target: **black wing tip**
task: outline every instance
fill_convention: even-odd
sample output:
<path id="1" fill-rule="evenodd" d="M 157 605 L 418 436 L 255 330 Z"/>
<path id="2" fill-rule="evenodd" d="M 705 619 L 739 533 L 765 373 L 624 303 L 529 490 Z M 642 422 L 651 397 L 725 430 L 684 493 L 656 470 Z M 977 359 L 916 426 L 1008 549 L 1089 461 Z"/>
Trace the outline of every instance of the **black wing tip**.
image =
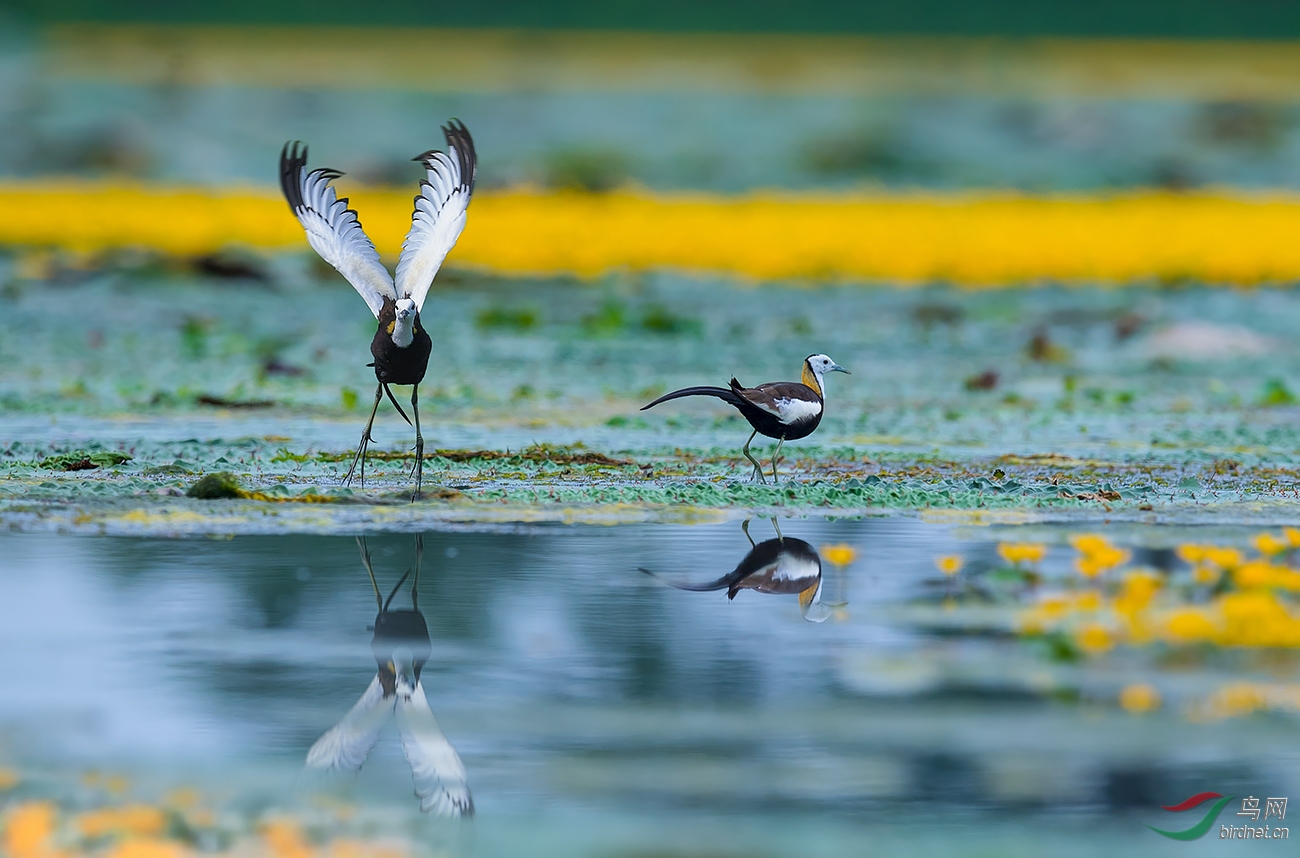
<path id="1" fill-rule="evenodd" d="M 303 207 L 304 203 L 299 177 L 307 162 L 308 148 L 302 141 L 292 140 L 286 142 L 282 149 L 280 159 L 280 179 L 282 191 L 291 209 L 295 211 Z"/>
<path id="2" fill-rule="evenodd" d="M 459 119 L 453 118 L 441 128 L 446 140 L 447 149 L 455 155 L 461 178 L 461 186 L 466 188 L 472 193 L 476 179 L 477 158 L 472 137 L 467 128 Z M 444 151 L 437 149 L 430 149 L 412 158 L 412 161 L 419 162 L 425 165 L 427 169 L 433 169 L 432 162 L 435 155 L 443 155 Z"/>
<path id="3" fill-rule="evenodd" d="M 454 149 L 460 168 L 463 183 L 472 193 L 476 178 L 477 157 L 473 139 L 468 129 L 460 119 L 453 117 L 441 129 L 447 142 L 449 149 Z"/>

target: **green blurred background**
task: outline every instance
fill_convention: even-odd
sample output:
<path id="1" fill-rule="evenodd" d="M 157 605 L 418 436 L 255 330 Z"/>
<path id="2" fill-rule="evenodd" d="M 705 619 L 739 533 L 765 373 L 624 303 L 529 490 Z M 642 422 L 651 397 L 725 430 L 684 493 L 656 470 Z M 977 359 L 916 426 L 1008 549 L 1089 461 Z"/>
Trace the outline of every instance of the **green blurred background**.
<path id="1" fill-rule="evenodd" d="M 436 4 L 411 1 L 362 4 L 345 0 L 236 0 L 220 3 L 174 3 L 158 0 L 108 3 L 91 0 L 14 0 L 14 8 L 38 22 L 66 21 L 224 23 L 292 23 L 484 27 L 632 29 L 683 31 L 993 35 L 1020 36 L 1046 35 L 1277 39 L 1300 36 L 1300 7 L 1286 0 L 1166 0 L 1078 2 L 1042 2 L 1038 0 L 925 0 L 911 3 L 760 0 L 745 2 L 695 2 L 688 0 L 627 0 L 604 2 L 589 0 L 495 0 L 491 2 Z"/>

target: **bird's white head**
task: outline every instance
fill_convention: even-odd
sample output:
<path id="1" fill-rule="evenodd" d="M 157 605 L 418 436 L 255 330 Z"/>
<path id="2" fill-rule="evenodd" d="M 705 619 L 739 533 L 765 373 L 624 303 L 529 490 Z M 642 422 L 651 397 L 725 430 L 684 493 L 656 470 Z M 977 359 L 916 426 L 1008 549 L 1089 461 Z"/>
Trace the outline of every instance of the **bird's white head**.
<path id="1" fill-rule="evenodd" d="M 412 344 L 415 331 L 415 323 L 418 312 L 415 302 L 409 298 L 402 298 L 397 301 L 395 307 L 395 321 L 391 335 L 394 342 L 398 347 L 404 348 Z"/>
<path id="2" fill-rule="evenodd" d="M 802 382 L 824 397 L 823 379 L 826 374 L 832 372 L 839 372 L 850 374 L 848 370 L 842 367 L 825 354 L 814 354 L 805 359 Z"/>

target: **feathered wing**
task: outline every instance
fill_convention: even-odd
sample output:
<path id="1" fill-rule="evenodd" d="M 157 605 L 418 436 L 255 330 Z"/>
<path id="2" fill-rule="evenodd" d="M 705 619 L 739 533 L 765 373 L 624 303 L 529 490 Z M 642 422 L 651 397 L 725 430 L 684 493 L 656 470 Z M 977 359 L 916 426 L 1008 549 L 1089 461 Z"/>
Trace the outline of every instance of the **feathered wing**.
<path id="1" fill-rule="evenodd" d="M 465 768 L 457 753 L 441 731 L 430 709 L 423 687 L 417 682 L 409 699 L 400 695 L 396 707 L 396 720 L 405 756 L 411 768 L 417 797 L 421 800 L 421 811 L 445 817 L 472 816 L 474 811 Z"/>
<path id="2" fill-rule="evenodd" d="M 281 155 L 280 170 L 281 187 L 291 209 L 304 228 L 310 245 L 327 262 L 340 272 L 365 300 L 374 315 L 378 317 L 386 298 L 396 301 L 392 278 L 381 262 L 375 247 L 360 225 L 356 212 L 348 208 L 348 198 L 339 199 L 331 182 L 343 174 L 323 167 L 307 172 L 307 146 L 296 142 L 286 143 Z"/>
<path id="3" fill-rule="evenodd" d="M 412 225 L 404 241 L 396 270 L 396 289 L 398 297 L 410 297 L 421 310 L 433 280 L 443 261 L 455 244 L 465 225 L 467 211 L 476 176 L 476 155 L 472 138 L 464 125 L 456 119 L 442 128 L 447 142 L 447 152 L 432 150 L 416 157 L 425 165 L 427 174 L 416 197 Z"/>
<path id="4" fill-rule="evenodd" d="M 733 378 L 730 384 L 732 391 L 753 405 L 775 416 L 784 423 L 792 423 L 818 416 L 823 408 L 821 399 L 814 390 L 801 383 L 795 382 L 774 382 L 766 383 L 754 388 L 743 388 L 737 380 Z"/>
<path id="5" fill-rule="evenodd" d="M 364 762 L 374 745 L 382 728 L 394 710 L 395 697 L 384 699 L 383 690 L 377 674 L 363 695 L 342 719 L 319 738 L 308 751 L 306 763 L 309 768 L 358 770 Z"/>

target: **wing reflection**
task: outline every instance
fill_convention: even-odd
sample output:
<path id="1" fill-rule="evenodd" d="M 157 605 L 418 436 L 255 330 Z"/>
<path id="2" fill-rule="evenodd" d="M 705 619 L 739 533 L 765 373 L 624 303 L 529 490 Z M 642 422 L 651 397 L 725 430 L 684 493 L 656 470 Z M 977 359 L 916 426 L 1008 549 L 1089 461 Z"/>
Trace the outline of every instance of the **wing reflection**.
<path id="1" fill-rule="evenodd" d="M 432 650 L 426 621 L 418 606 L 418 587 L 423 548 L 422 537 L 416 536 L 416 566 L 411 587 L 411 610 L 391 609 L 391 601 L 412 571 L 404 573 L 385 601 L 380 592 L 364 537 L 357 540 L 364 564 L 371 581 L 378 609 L 371 646 L 377 667 L 377 674 L 355 705 L 311 746 L 306 759 L 307 767 L 324 770 L 359 770 L 389 719 L 394 717 L 422 811 L 445 817 L 473 816 L 473 804 L 463 763 L 439 727 L 430 708 L 419 676 Z"/>
<path id="2" fill-rule="evenodd" d="M 748 519 L 741 526 L 752 548 L 731 572 L 712 581 L 694 583 L 672 580 L 643 567 L 639 570 L 670 586 L 683 590 L 699 592 L 726 590 L 728 599 L 733 599 L 740 590 L 752 590 L 763 593 L 797 595 L 802 617 L 811 622 L 821 622 L 832 615 L 832 607 L 841 608 L 845 603 L 840 599 L 830 606 L 823 601 L 824 578 L 820 556 L 810 543 L 797 538 L 783 536 L 774 517 L 772 521 L 777 537 L 756 544 L 750 535 Z"/>

